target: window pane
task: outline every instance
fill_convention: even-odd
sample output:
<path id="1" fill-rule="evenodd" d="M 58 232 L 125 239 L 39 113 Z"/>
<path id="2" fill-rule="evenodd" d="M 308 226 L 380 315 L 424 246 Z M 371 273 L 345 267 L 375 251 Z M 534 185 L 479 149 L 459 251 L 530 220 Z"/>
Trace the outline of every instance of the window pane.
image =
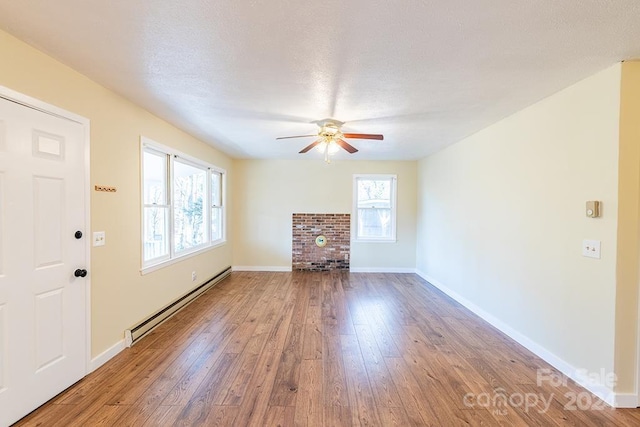
<path id="1" fill-rule="evenodd" d="M 222 208 L 216 207 L 211 208 L 211 240 L 213 241 L 218 240 L 223 238 L 222 230 Z"/>
<path id="2" fill-rule="evenodd" d="M 175 160 L 174 165 L 173 191 L 174 213 L 174 247 L 176 252 L 187 250 L 207 242 L 209 237 L 205 234 L 205 228 L 203 204 L 205 198 L 207 171 L 203 169 Z"/>
<path id="3" fill-rule="evenodd" d="M 168 256 L 169 252 L 168 235 L 168 208 L 162 207 L 144 207 L 143 246 L 144 260 L 145 262 L 152 259 Z"/>
<path id="4" fill-rule="evenodd" d="M 391 219 L 391 209 L 378 209 L 368 208 L 366 209 L 358 209 L 358 236 L 366 238 L 391 238 L 392 234 Z"/>
<path id="5" fill-rule="evenodd" d="M 358 208 L 391 208 L 391 180 L 371 180 L 361 179 L 357 181 L 357 186 Z"/>
<path id="6" fill-rule="evenodd" d="M 222 206 L 222 177 L 221 173 L 216 172 L 212 172 L 211 175 L 212 203 L 212 206 Z"/>
<path id="7" fill-rule="evenodd" d="M 144 151 L 143 158 L 144 165 L 143 166 L 144 175 L 143 179 L 144 197 L 144 204 L 152 204 L 167 205 L 166 194 L 167 187 L 166 182 L 167 162 L 167 158 L 165 154 L 159 154 L 152 152 Z"/>

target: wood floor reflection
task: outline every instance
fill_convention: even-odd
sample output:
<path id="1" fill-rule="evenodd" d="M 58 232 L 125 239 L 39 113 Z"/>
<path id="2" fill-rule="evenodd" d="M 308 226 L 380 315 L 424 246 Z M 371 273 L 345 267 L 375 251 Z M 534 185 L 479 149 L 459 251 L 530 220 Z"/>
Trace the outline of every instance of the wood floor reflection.
<path id="1" fill-rule="evenodd" d="M 639 410 L 613 410 L 570 381 L 562 385 L 548 380 L 559 374 L 546 363 L 413 274 L 235 272 L 139 342 L 16 424 L 20 426 L 170 426 L 175 425 L 198 426 L 350 426 L 354 425 L 393 426 L 520 425 L 640 426 Z M 539 374 L 545 380 L 538 386 Z"/>

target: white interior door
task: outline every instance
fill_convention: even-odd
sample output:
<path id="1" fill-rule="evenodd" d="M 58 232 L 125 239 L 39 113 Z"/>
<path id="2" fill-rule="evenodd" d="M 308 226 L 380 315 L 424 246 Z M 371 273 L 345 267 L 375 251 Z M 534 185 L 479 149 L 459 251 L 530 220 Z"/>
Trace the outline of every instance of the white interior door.
<path id="1" fill-rule="evenodd" d="M 0 426 L 8 425 L 24 416 L 84 376 L 87 372 L 86 293 L 86 278 L 76 277 L 73 272 L 86 269 L 86 240 L 84 176 L 85 172 L 84 125 L 0 98 Z M 75 236 L 76 230 L 84 234 L 79 240 Z"/>

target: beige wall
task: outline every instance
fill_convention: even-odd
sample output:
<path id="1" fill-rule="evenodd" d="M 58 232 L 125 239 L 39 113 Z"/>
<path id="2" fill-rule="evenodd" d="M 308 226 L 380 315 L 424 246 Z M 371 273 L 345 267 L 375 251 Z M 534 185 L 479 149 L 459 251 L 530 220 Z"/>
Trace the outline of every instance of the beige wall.
<path id="1" fill-rule="evenodd" d="M 197 271 L 199 279 L 206 279 L 231 264 L 231 243 L 149 274 L 140 276 L 141 224 L 140 215 L 140 134 L 149 137 L 159 142 L 227 169 L 231 178 L 231 160 L 226 156 L 125 100 L 121 97 L 0 30 L 0 85 L 39 99 L 90 119 L 91 123 L 91 186 L 98 184 L 118 187 L 117 193 L 91 193 L 91 229 L 106 231 L 107 246 L 92 249 L 90 270 L 92 299 L 92 355 L 96 356 L 123 338 L 123 331 L 138 321 L 192 288 L 191 271 Z"/>
<path id="2" fill-rule="evenodd" d="M 617 392 L 633 392 L 637 373 L 637 349 L 640 194 L 640 63 L 627 63 L 610 68 L 524 110 L 420 162 L 335 161 L 329 166 L 318 158 L 294 161 L 233 160 L 0 30 L 0 84 L 91 119 L 91 183 L 118 187 L 117 194 L 91 192 L 91 230 L 107 232 L 107 246 L 93 249 L 90 269 L 92 290 L 92 353 L 94 357 L 122 339 L 123 330 L 193 287 L 190 277 L 194 269 L 202 280 L 229 266 L 291 266 L 291 213 L 296 212 L 352 212 L 352 177 L 354 173 L 390 173 L 398 175 L 398 241 L 394 243 L 352 243 L 352 268 L 419 269 L 576 368 L 615 370 L 619 377 Z M 229 181 L 228 244 L 144 276 L 140 274 L 139 138 L 140 134 L 227 169 Z M 602 240 L 602 260 L 583 258 L 579 248 L 583 238 Z M 585 200 L 603 200 L 604 216 L 596 220 L 584 218 Z"/>
<path id="3" fill-rule="evenodd" d="M 292 232 L 291 227 L 291 213 L 352 213 L 352 187 L 353 174 L 383 173 L 398 175 L 398 226 L 396 243 L 351 243 L 351 268 L 413 269 L 415 265 L 416 162 L 368 161 L 334 161 L 327 165 L 319 155 L 312 159 L 298 160 L 234 160 L 234 182 L 233 191 L 235 199 L 234 220 L 234 243 L 233 266 L 291 267 Z"/>
<path id="4" fill-rule="evenodd" d="M 573 367 L 596 372 L 613 370 L 616 309 L 616 266 L 618 199 L 618 136 L 621 68 L 618 64 L 531 106 L 419 162 L 417 268 Z M 602 240 L 602 259 L 592 259 L 581 256 L 582 239 Z M 601 200 L 604 206 L 602 219 L 590 219 L 585 216 L 586 200 Z"/>

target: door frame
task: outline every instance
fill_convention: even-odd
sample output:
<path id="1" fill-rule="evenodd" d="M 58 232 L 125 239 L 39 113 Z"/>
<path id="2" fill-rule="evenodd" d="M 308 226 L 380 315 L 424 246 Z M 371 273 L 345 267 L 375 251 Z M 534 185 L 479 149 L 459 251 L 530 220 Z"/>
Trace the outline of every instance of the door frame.
<path id="1" fill-rule="evenodd" d="M 90 168 L 90 120 L 84 117 L 37 99 L 13 90 L 4 86 L 0 85 L 0 98 L 51 115 L 78 123 L 83 126 L 84 170 L 84 212 L 85 228 L 84 233 L 86 237 L 84 241 L 85 257 L 87 266 L 91 267 L 91 224 L 90 207 L 91 203 Z M 85 292 L 85 321 L 86 335 L 84 375 L 90 374 L 92 348 L 91 347 L 91 272 L 84 280 Z"/>

